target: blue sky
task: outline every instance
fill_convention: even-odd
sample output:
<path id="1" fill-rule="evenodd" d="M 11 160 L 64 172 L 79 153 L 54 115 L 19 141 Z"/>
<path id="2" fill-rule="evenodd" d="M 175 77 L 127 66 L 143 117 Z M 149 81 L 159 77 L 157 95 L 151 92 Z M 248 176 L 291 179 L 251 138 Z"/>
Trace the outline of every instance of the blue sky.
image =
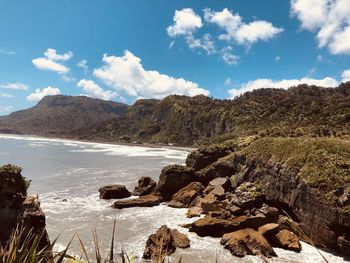
<path id="1" fill-rule="evenodd" d="M 203 94 L 218 98 L 231 98 L 246 91 L 263 87 L 278 87 L 285 88 L 305 82 L 333 87 L 350 78 L 350 2 L 346 0 L 247 0 L 243 1 L 231 0 L 194 1 L 136 0 L 121 1 L 117 0 L 63 0 L 59 1 L 37 0 L 18 1 L 14 0 L 0 0 L 0 115 L 35 105 L 43 96 L 52 94 L 81 95 L 132 103 L 138 98 L 163 97 L 170 94 L 198 95 Z"/>

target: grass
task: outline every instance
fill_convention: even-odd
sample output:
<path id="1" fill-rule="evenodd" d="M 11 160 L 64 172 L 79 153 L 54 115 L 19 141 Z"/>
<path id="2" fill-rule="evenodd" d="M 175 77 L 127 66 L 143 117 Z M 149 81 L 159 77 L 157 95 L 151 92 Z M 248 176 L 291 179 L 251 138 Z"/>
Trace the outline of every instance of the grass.
<path id="1" fill-rule="evenodd" d="M 259 160 L 265 163 L 267 162 L 280 163 L 298 173 L 310 187 L 318 190 L 323 196 L 325 200 L 333 203 L 336 202 L 334 192 L 337 188 L 344 187 L 345 189 L 350 187 L 350 140 L 331 138 L 276 138 L 266 137 L 255 141 L 241 151 L 250 158 Z"/>

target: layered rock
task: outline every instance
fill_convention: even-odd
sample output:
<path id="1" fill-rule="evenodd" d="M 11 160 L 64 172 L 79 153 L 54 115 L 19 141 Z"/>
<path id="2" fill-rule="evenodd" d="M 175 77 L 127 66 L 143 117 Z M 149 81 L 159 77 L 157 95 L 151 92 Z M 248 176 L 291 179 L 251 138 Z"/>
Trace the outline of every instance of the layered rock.
<path id="1" fill-rule="evenodd" d="M 158 229 L 157 232 L 149 236 L 148 240 L 147 240 L 143 256 L 144 259 L 152 260 L 156 262 L 163 262 L 166 256 L 168 256 L 175 252 L 176 248 L 187 248 L 190 246 L 190 242 L 187 236 L 175 229 L 171 229 L 164 225 Z"/>
<path id="2" fill-rule="evenodd" d="M 150 194 L 154 189 L 156 186 L 156 182 L 152 179 L 149 177 L 141 177 L 138 181 L 138 185 L 137 185 L 132 193 L 133 195 L 137 196 L 141 196 Z"/>
<path id="3" fill-rule="evenodd" d="M 121 199 L 126 198 L 131 196 L 131 194 L 124 185 L 115 184 L 117 185 L 113 185 L 105 186 L 99 189 L 100 194 L 100 198 L 105 199 Z"/>
<path id="4" fill-rule="evenodd" d="M 24 177 L 21 176 L 21 168 L 11 165 L 6 165 L 1 167 L 0 168 L 0 241 L 0 245 L 5 246 L 12 233 L 17 227 L 27 233 L 22 234 L 22 238 L 25 238 L 28 231 L 32 230 L 34 235 L 40 236 L 40 239 L 38 249 L 44 249 L 51 250 L 50 243 L 45 227 L 45 215 L 40 207 L 40 203 L 36 197 L 32 196 L 27 196 L 27 189 L 29 186 L 29 181 L 26 181 Z"/>
<path id="5" fill-rule="evenodd" d="M 151 194 L 149 195 L 141 196 L 137 198 L 133 199 L 129 199 L 121 200 L 116 201 L 112 206 L 112 208 L 123 209 L 123 208 L 138 207 L 151 207 L 159 205 L 163 200 L 161 196 Z"/>
<path id="6" fill-rule="evenodd" d="M 195 200 L 202 192 L 204 188 L 202 184 L 198 182 L 193 182 L 178 191 L 178 192 L 172 196 L 172 200 L 170 201 L 169 206 L 177 208 L 187 208 L 191 206 L 191 205 Z"/>

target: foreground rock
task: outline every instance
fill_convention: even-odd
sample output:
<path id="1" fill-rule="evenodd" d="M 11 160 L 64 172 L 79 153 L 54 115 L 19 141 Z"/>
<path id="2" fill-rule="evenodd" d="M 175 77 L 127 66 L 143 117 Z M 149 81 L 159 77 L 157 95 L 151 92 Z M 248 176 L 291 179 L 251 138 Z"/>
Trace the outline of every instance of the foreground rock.
<path id="1" fill-rule="evenodd" d="M 140 196 L 139 198 L 133 199 L 128 199 L 116 201 L 112 206 L 112 208 L 123 209 L 123 208 L 138 207 L 151 207 L 159 205 L 163 200 L 162 197 L 151 194 L 150 195 Z"/>
<path id="2" fill-rule="evenodd" d="M 41 236 L 38 247 L 40 250 L 45 248 L 51 251 L 50 242 L 45 227 L 45 215 L 40 207 L 40 203 L 36 197 L 32 196 L 27 196 L 27 189 L 29 186 L 29 182 L 25 180 L 25 178 L 21 176 L 21 168 L 10 165 L 7 165 L 0 167 L 0 245 L 5 245 L 9 239 L 11 234 L 18 225 L 23 227 L 25 232 L 32 230 L 35 235 Z M 24 233 L 22 237 L 26 237 L 26 234 Z"/>
<path id="3" fill-rule="evenodd" d="M 266 239 L 258 232 L 250 228 L 240 230 L 230 233 L 224 235 L 221 240 L 221 244 L 227 249 L 234 255 L 239 257 L 243 257 L 246 255 L 262 255 L 268 257 L 277 256 L 273 249 Z"/>
<path id="4" fill-rule="evenodd" d="M 154 189 L 156 186 L 156 182 L 152 179 L 149 177 L 141 177 L 138 181 L 138 187 L 137 185 L 132 193 L 132 194 L 136 196 L 142 196 L 150 194 Z"/>
<path id="5" fill-rule="evenodd" d="M 120 185 L 119 184 L 115 185 L 111 185 L 103 187 L 99 189 L 100 194 L 100 198 L 105 199 L 121 199 L 126 198 L 131 196 L 131 194 L 126 188 L 124 185 Z"/>
<path id="6" fill-rule="evenodd" d="M 273 246 L 283 248 L 285 249 L 294 251 L 299 252 L 301 251 L 302 247 L 298 237 L 292 232 L 291 232 L 287 230 L 281 230 L 273 237 L 270 240 Z"/>
<path id="7" fill-rule="evenodd" d="M 189 238 L 184 234 L 180 233 L 178 230 L 169 228 L 165 225 L 164 225 L 158 229 L 156 233 L 149 236 L 148 240 L 147 240 L 143 256 L 144 259 L 146 259 L 158 262 L 163 262 L 166 256 L 168 256 L 175 252 L 177 247 L 182 248 L 186 248 L 190 246 Z"/>

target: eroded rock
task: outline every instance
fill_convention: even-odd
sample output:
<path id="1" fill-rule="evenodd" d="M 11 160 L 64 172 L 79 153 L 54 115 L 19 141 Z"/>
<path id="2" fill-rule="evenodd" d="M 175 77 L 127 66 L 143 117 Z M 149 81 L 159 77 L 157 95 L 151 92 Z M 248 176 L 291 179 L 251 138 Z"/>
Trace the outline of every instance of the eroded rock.
<path id="1" fill-rule="evenodd" d="M 149 195 L 141 196 L 137 198 L 133 199 L 129 199 L 121 200 L 116 201 L 112 206 L 114 208 L 120 209 L 134 207 L 151 207 L 159 205 L 163 200 L 162 197 L 155 195 L 151 194 Z"/>
<path id="2" fill-rule="evenodd" d="M 188 208 L 195 200 L 197 196 L 201 195 L 202 192 L 204 188 L 202 184 L 198 182 L 193 182 L 181 189 L 176 193 L 173 195 L 172 199 L 169 204 L 169 206 L 176 208 Z"/>
<path id="3" fill-rule="evenodd" d="M 113 185 L 105 186 L 99 189 L 100 194 L 100 198 L 105 199 L 121 199 L 126 198 L 131 196 L 131 194 L 124 185 L 115 184 L 117 185 Z"/>
<path id="4" fill-rule="evenodd" d="M 152 179 L 149 177 L 141 177 L 138 181 L 138 185 L 137 185 L 132 193 L 133 195 L 138 196 L 142 196 L 150 194 L 154 189 L 156 186 L 156 182 Z"/>

